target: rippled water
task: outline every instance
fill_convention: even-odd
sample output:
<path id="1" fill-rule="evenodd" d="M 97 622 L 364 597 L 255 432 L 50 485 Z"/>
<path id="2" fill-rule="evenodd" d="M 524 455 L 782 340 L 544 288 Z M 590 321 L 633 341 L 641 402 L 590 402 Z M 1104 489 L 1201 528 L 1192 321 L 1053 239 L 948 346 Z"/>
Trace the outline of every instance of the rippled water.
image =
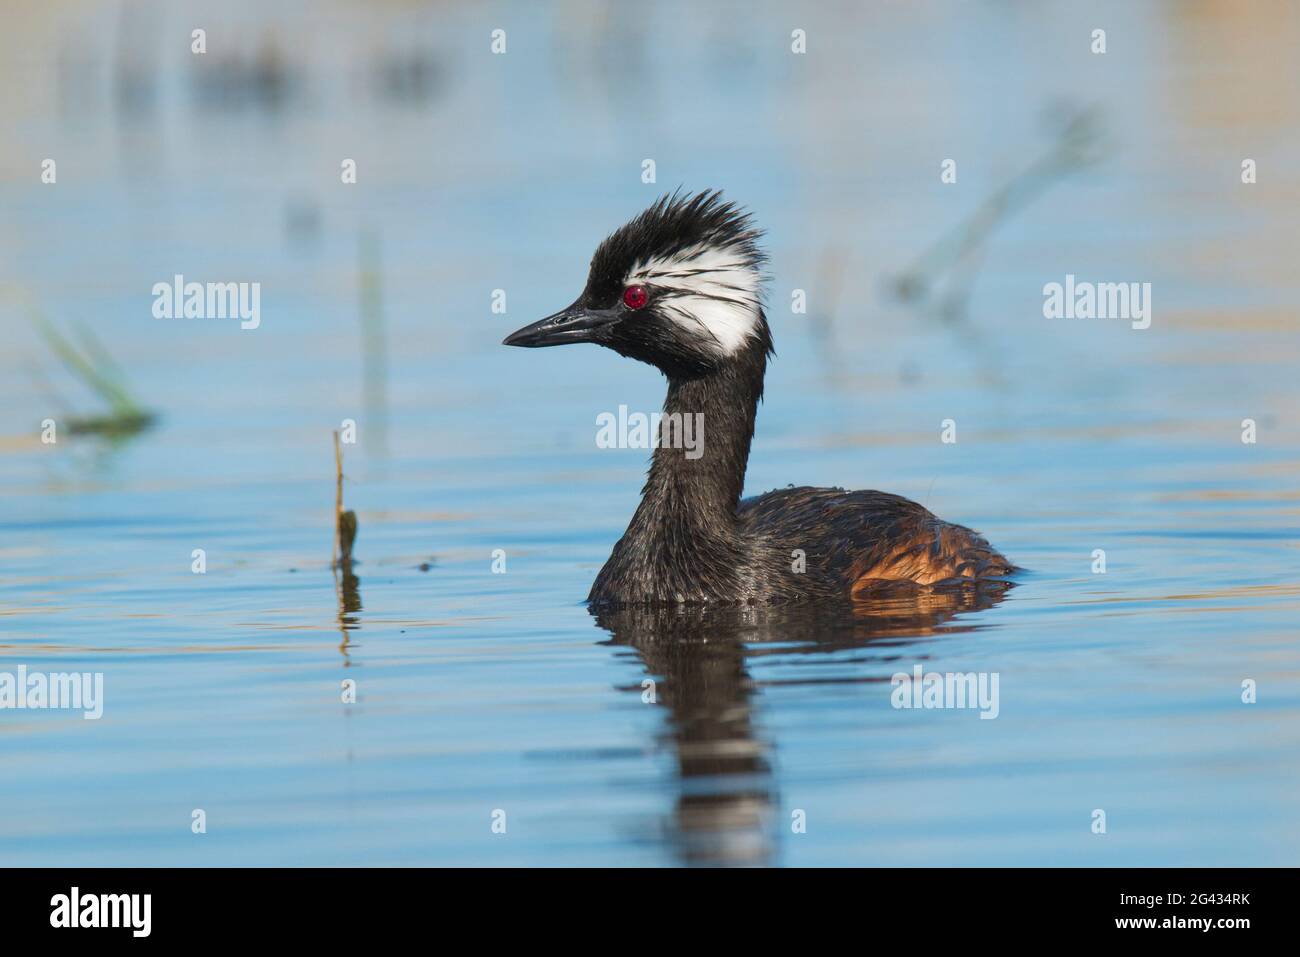
<path id="1" fill-rule="evenodd" d="M 21 3 L 4 14 L 0 250 L 0 670 L 103 671 L 105 714 L 0 711 L 0 862 L 7 864 L 1286 864 L 1299 850 L 1300 340 L 1296 313 L 1297 89 L 1291 55 L 1300 21 L 1290 5 L 1225 3 L 1031 8 L 997 3 L 829 8 L 667 5 L 633 23 L 615 6 L 417 8 L 324 4 L 306 31 L 300 9 L 236 3 L 209 24 L 209 61 L 200 68 L 166 45 L 192 26 L 183 6 L 56 11 Z M 658 374 L 590 346 L 530 353 L 499 347 L 503 334 L 573 300 L 595 241 L 665 188 L 724 186 L 769 228 L 776 348 L 748 476 L 750 494 L 792 483 L 884 488 L 980 530 L 1028 571 L 1002 599 L 977 608 L 946 597 L 836 609 L 590 614 L 580 602 L 636 504 L 647 453 L 595 447 L 599 412 L 659 407 Z M 952 316 L 891 295 L 891 279 L 1050 146 L 1061 100 L 1094 109 L 1103 133 L 1096 162 L 1057 178 L 1002 220 L 979 250 L 964 310 Z M 97 400 L 58 364 L 27 319 L 33 307 L 67 332 L 89 324 L 159 423 L 131 440 L 39 439 L 41 419 L 95 410 Z M 175 275 L 262 283 L 262 327 L 151 318 L 151 286 Z M 1153 283 L 1153 324 L 1042 318 L 1042 286 L 1065 277 Z M 927 671 L 997 673 L 1000 713 L 892 708 L 890 678 L 919 664 Z M 330 570 L 335 471 L 330 431 L 356 418 L 363 441 L 345 448 L 346 501 L 361 521 L 354 581 Z M 387 360 L 366 395 L 361 315 L 378 296 Z M 1097 17 L 1109 28 L 1108 54 L 1087 52 Z M 240 73 L 238 51 L 268 49 L 279 51 Z M 358 159 L 357 186 L 337 182 L 341 158 Z M 44 157 L 58 158 L 57 186 L 36 181 Z M 509 53 L 488 53 L 493 27 L 508 29 Z M 809 53 L 789 53 L 792 28 L 807 29 Z M 939 183 L 939 162 L 957 158 L 958 183 Z M 1240 183 L 1242 158 L 1258 161 L 1258 183 Z M 790 312 L 792 289 L 807 290 L 808 314 Z M 656 159 L 658 184 L 640 183 L 644 158 Z M 940 442 L 942 420 L 956 421 L 957 443 Z"/>

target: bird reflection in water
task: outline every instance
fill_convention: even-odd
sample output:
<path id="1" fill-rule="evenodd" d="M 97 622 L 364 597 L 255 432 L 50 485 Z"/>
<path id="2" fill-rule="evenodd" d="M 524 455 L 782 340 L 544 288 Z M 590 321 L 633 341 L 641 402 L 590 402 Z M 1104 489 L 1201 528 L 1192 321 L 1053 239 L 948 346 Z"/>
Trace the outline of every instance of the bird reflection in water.
<path id="1" fill-rule="evenodd" d="M 878 644 L 892 648 L 926 636 L 972 630 L 973 625 L 951 621 L 957 614 L 987 608 L 1001 600 L 1007 586 L 1000 585 L 944 591 L 904 587 L 895 592 L 881 591 L 842 606 L 668 606 L 594 610 L 597 624 L 612 634 L 607 644 L 633 648 L 654 685 L 654 702 L 668 710 L 664 739 L 675 753 L 677 765 L 676 802 L 667 827 L 669 840 L 682 863 L 697 865 L 767 865 L 777 863 L 781 834 L 790 823 L 781 818 L 771 760 L 776 745 L 765 736 L 755 713 L 754 693 L 762 687 L 750 675 L 749 660 L 770 653 L 815 655 Z M 863 682 L 880 678 L 865 675 L 844 680 Z M 640 682 L 626 689 L 644 695 Z"/>

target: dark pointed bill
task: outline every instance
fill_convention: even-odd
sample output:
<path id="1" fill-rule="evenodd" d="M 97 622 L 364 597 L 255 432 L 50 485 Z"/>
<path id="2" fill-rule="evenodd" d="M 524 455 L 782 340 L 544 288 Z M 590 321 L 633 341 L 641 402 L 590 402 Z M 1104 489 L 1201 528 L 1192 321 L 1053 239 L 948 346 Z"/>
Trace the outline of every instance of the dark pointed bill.
<path id="1" fill-rule="evenodd" d="M 502 341 L 504 345 L 527 347 L 545 347 L 571 343 L 595 341 L 597 331 L 614 321 L 617 316 L 612 312 L 588 310 L 574 304 L 564 310 L 517 330 Z"/>

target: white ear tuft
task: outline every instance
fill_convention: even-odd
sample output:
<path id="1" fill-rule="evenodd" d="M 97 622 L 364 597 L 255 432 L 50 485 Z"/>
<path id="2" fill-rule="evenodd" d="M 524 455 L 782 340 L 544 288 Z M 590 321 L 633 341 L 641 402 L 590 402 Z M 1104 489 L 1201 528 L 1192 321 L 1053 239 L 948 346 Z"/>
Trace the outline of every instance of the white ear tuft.
<path id="1" fill-rule="evenodd" d="M 668 256 L 637 263 L 627 277 L 626 284 L 647 284 L 656 290 L 661 312 L 680 325 L 684 333 L 700 338 L 703 347 L 719 355 L 731 355 L 758 333 L 761 279 L 758 268 L 740 248 L 733 246 L 695 245 Z"/>

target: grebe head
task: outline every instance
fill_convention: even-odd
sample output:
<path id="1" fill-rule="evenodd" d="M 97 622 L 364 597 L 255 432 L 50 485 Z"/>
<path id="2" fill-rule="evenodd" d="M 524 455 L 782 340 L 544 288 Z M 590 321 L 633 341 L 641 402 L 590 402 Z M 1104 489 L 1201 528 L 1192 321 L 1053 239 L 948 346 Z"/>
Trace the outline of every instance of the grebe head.
<path id="1" fill-rule="evenodd" d="M 535 348 L 589 341 L 655 366 L 672 378 L 690 378 L 711 372 L 742 354 L 752 354 L 755 348 L 764 359 L 771 350 L 770 334 L 762 309 L 762 268 L 767 258 L 757 244 L 762 232 L 752 226 L 749 215 L 734 204 L 722 201 L 720 190 L 691 195 L 667 195 L 604 240 L 595 251 L 584 291 L 571 306 L 507 336 L 503 344 Z"/>

